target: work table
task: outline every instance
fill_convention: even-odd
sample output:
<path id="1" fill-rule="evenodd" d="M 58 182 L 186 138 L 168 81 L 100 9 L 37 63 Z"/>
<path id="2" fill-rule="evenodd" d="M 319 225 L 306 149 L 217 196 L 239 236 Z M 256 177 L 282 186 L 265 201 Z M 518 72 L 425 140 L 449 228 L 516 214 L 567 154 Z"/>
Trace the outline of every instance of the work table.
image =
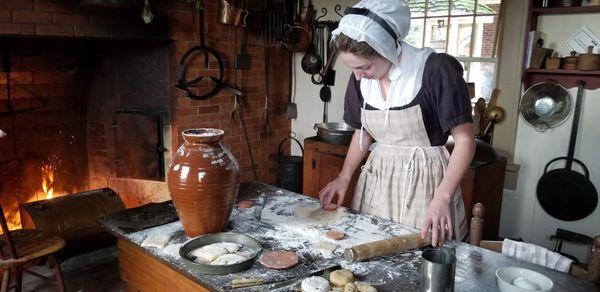
<path id="1" fill-rule="evenodd" d="M 171 216 L 175 210 L 170 202 L 139 207 L 103 217 L 98 221 L 102 227 L 118 238 L 121 253 L 130 249 L 138 256 L 148 256 L 154 265 L 164 265 L 164 269 L 173 271 L 166 279 L 172 279 L 173 285 L 161 283 L 175 289 L 178 280 L 172 275 L 181 275 L 183 279 L 212 291 L 226 291 L 231 289 L 231 280 L 239 278 L 259 278 L 269 280 L 284 280 L 340 264 L 344 268 L 350 269 L 360 280 L 371 284 L 381 291 L 415 291 L 419 290 L 420 264 L 420 249 L 357 263 L 351 263 L 344 261 L 342 253 L 344 246 L 367 242 L 418 231 L 411 228 L 375 217 L 352 213 L 345 210 L 337 213 L 345 219 L 334 225 L 323 222 L 308 229 L 295 223 L 290 213 L 294 206 L 308 206 L 316 204 L 315 199 L 260 183 L 241 183 L 237 200 L 252 200 L 255 206 L 245 209 L 234 208 L 227 231 L 244 234 L 253 238 L 261 244 L 263 251 L 282 249 L 295 251 L 300 259 L 298 266 L 285 270 L 273 270 L 265 268 L 257 261 L 246 271 L 225 275 L 208 275 L 200 273 L 188 266 L 179 256 L 179 247 L 188 240 L 179 221 Z M 464 243 L 454 242 L 457 258 L 455 291 L 497 291 L 494 272 L 501 266 L 514 266 L 523 267 L 543 273 L 554 281 L 556 291 L 593 291 L 598 288 L 591 282 L 578 279 L 567 274 L 513 259 L 497 253 Z M 329 253 L 315 247 L 321 230 L 334 228 L 346 233 L 349 237 L 339 242 L 339 247 Z M 171 239 L 164 248 L 142 247 L 145 238 L 167 233 Z M 154 212 L 161 225 L 138 231 L 121 227 L 138 222 L 148 222 L 149 214 Z M 137 288 L 134 275 L 125 273 L 139 258 L 128 260 L 120 256 L 122 276 L 128 284 Z M 272 284 L 238 289 L 234 291 L 271 291 Z M 123 218 L 132 218 L 128 224 L 123 224 Z M 294 289 L 293 285 L 282 290 Z"/>

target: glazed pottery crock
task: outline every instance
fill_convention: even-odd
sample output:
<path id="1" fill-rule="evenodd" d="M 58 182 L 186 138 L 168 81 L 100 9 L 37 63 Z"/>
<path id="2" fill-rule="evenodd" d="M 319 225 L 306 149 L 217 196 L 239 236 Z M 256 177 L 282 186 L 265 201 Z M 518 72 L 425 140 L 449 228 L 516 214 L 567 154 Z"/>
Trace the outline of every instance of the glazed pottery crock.
<path id="1" fill-rule="evenodd" d="M 238 163 L 228 149 L 220 142 L 224 134 L 224 130 L 209 128 L 199 128 L 182 131 L 184 142 L 173 157 L 169 166 L 167 177 L 167 184 L 176 209 L 185 231 L 188 236 L 195 237 L 199 235 L 224 231 L 226 227 L 237 195 L 239 184 L 239 170 Z"/>

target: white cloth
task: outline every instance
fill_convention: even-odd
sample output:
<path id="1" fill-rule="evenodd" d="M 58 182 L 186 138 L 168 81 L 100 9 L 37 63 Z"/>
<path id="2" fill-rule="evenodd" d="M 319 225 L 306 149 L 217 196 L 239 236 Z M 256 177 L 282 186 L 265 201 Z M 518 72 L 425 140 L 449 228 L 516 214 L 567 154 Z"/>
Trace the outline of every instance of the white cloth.
<path id="1" fill-rule="evenodd" d="M 421 88 L 424 69 L 427 59 L 434 50 L 430 48 L 426 48 L 418 49 L 405 42 L 400 42 L 403 48 L 403 52 L 398 61 L 398 65 L 392 64 L 389 74 L 390 86 L 388 94 L 388 99 L 384 100 L 379 80 L 363 78 L 360 82 L 361 93 L 367 103 L 372 106 L 378 109 L 385 109 L 403 106 L 411 102 L 415 97 Z"/>
<path id="2" fill-rule="evenodd" d="M 382 56 L 397 65 L 399 56 L 402 50 L 400 43 L 407 35 L 410 27 L 410 11 L 408 6 L 404 0 L 362 0 L 352 7 L 359 8 L 365 8 L 376 14 L 386 22 L 396 34 L 397 39 L 393 39 L 391 35 L 378 23 L 367 16 L 354 14 L 345 15 L 340 21 L 338 28 L 332 32 L 332 40 L 341 33 L 359 42 L 364 41 Z"/>
<path id="3" fill-rule="evenodd" d="M 563 272 L 568 273 L 573 262 L 573 260 L 540 246 L 528 243 L 515 241 L 508 239 L 504 239 L 502 246 L 502 253 L 505 255 L 529 262 L 540 265 Z"/>

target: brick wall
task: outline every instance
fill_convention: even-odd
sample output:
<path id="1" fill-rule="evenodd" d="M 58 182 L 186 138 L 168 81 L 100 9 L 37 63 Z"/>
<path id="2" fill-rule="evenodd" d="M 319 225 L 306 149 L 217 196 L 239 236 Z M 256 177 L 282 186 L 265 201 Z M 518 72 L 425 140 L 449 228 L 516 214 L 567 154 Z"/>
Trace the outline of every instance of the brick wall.
<path id="1" fill-rule="evenodd" d="M 56 151 L 63 161 L 85 160 L 83 153 L 89 153 L 90 171 L 70 183 L 75 188 L 95 187 L 106 182 L 107 178 L 114 177 L 114 164 L 110 161 L 111 129 L 106 115 L 103 122 L 99 122 L 100 113 L 108 109 L 92 107 L 87 112 L 88 99 L 111 93 L 110 86 L 118 83 L 118 79 L 105 83 L 109 78 L 95 74 L 105 64 L 96 59 L 101 57 L 102 49 L 96 46 L 85 52 L 82 40 L 105 44 L 120 41 L 120 50 L 131 51 L 132 61 L 137 54 L 135 50 L 147 44 L 163 43 L 168 55 L 166 82 L 167 107 L 170 111 L 169 125 L 171 130 L 168 148 L 173 151 L 183 142 L 179 134 L 185 129 L 199 127 L 217 127 L 225 130 L 224 144 L 228 146 L 239 161 L 244 182 L 252 179 L 252 173 L 241 126 L 238 121 L 230 121 L 229 112 L 233 106 L 233 97 L 224 91 L 207 100 L 191 100 L 174 87 L 178 60 L 185 52 L 199 43 L 199 20 L 192 4 L 177 0 L 155 0 L 150 3 L 155 21 L 145 26 L 140 17 L 141 5 L 125 9 L 111 9 L 80 5 L 78 0 L 0 0 L 0 35 L 3 41 L 11 39 L 26 39 L 47 44 L 51 41 L 63 49 L 61 54 L 50 55 L 43 53 L 26 57 L 15 57 L 11 84 L 15 83 L 15 102 L 31 104 L 35 101 L 25 88 L 43 86 L 55 100 L 49 100 L 48 108 L 31 114 L 15 116 L 20 125 L 14 128 L 7 117 L 0 118 L 0 125 L 10 135 L 0 141 L 3 152 L 15 148 L 11 138 L 24 126 L 38 131 L 44 137 L 76 137 L 78 151 L 71 151 L 74 146 L 68 142 L 62 151 L 52 143 L 42 142 L 31 148 L 38 150 L 50 147 L 42 157 Z M 233 60 L 238 50 L 239 28 L 216 23 L 217 0 L 206 0 L 205 33 L 207 44 L 219 52 L 225 64 L 225 82 L 238 84 L 244 93 L 243 102 L 246 123 L 259 180 L 274 184 L 276 173 L 276 147 L 289 131 L 290 123 L 283 115 L 288 93 L 288 51 L 275 47 L 270 48 L 270 119 L 273 130 L 270 136 L 263 135 L 264 79 L 264 48 L 252 45 L 246 52 L 252 56 L 252 69 L 244 71 L 233 69 Z M 22 167 L 22 161 L 34 157 L 19 149 L 18 159 L 0 154 L 3 162 L 16 164 L 14 170 L 4 168 L 4 173 L 9 176 Z M 197 59 L 191 67 L 191 76 L 208 73 Z M 83 62 L 91 70 L 74 73 L 69 69 Z M 157 84 L 141 75 L 139 80 L 144 83 L 142 88 L 151 88 Z M 5 110 L 6 97 L 0 94 L 0 111 Z M 24 141 L 37 141 L 24 134 L 16 134 Z M 46 58 L 51 58 L 52 67 L 39 68 L 50 61 Z M 6 196 L 5 181 L 2 188 L 2 197 Z M 36 172 L 34 180 L 39 179 L 39 170 L 30 170 Z M 78 173 L 75 169 L 64 169 L 69 173 Z M 57 107 L 68 108 L 63 111 L 52 110 Z M 28 115 L 38 115 L 33 120 L 27 119 Z M 84 105 L 68 98 L 85 101 Z M 249 1 L 252 6 L 263 1 Z M 118 46 L 108 46 L 113 50 Z M 83 128 L 75 126 L 85 124 Z"/>

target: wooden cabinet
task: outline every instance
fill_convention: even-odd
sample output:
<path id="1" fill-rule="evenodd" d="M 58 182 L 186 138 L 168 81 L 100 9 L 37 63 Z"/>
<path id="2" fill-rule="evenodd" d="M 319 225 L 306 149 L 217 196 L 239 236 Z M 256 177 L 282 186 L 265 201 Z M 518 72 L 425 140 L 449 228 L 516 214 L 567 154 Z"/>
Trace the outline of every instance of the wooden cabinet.
<path id="1" fill-rule="evenodd" d="M 467 219 L 471 218 L 471 211 L 474 204 L 479 202 L 483 203 L 486 209 L 483 235 L 483 239 L 494 240 L 498 238 L 506 162 L 506 158 L 502 157 L 498 160 L 488 163 L 472 163 L 461 183 L 462 194 L 466 210 Z M 348 147 L 334 145 L 320 141 L 313 136 L 304 140 L 303 190 L 304 194 L 318 199 L 318 193 L 326 184 L 337 177 L 342 168 Z M 360 170 L 359 168 L 354 174 L 345 196 L 343 206 L 349 207 L 354 193 L 354 189 Z"/>
<path id="2" fill-rule="evenodd" d="M 526 88 L 536 83 L 550 79 L 556 81 L 567 88 L 577 87 L 579 79 L 585 81 L 585 88 L 591 90 L 600 88 L 600 71 L 565 70 L 559 69 L 554 70 L 542 69 L 524 69 L 522 78 Z M 588 13 L 600 13 L 600 5 L 588 6 L 566 7 L 541 7 L 542 0 L 530 0 L 529 5 L 528 22 L 527 20 L 528 27 L 527 31 L 537 30 L 538 17 L 541 15 L 562 14 L 573 14 L 573 18 L 578 16 L 575 14 Z M 560 52 L 564 55 L 569 52 Z M 527 33 L 525 43 L 527 44 Z"/>
<path id="3" fill-rule="evenodd" d="M 304 140 L 304 154 L 303 177 L 303 192 L 304 194 L 318 199 L 319 191 L 331 181 L 337 177 L 343 166 L 348 147 L 335 145 L 317 140 L 316 137 L 311 137 Z M 344 198 L 343 206 L 350 207 L 357 179 L 360 172 L 360 167 L 354 174 L 348 188 Z"/>

